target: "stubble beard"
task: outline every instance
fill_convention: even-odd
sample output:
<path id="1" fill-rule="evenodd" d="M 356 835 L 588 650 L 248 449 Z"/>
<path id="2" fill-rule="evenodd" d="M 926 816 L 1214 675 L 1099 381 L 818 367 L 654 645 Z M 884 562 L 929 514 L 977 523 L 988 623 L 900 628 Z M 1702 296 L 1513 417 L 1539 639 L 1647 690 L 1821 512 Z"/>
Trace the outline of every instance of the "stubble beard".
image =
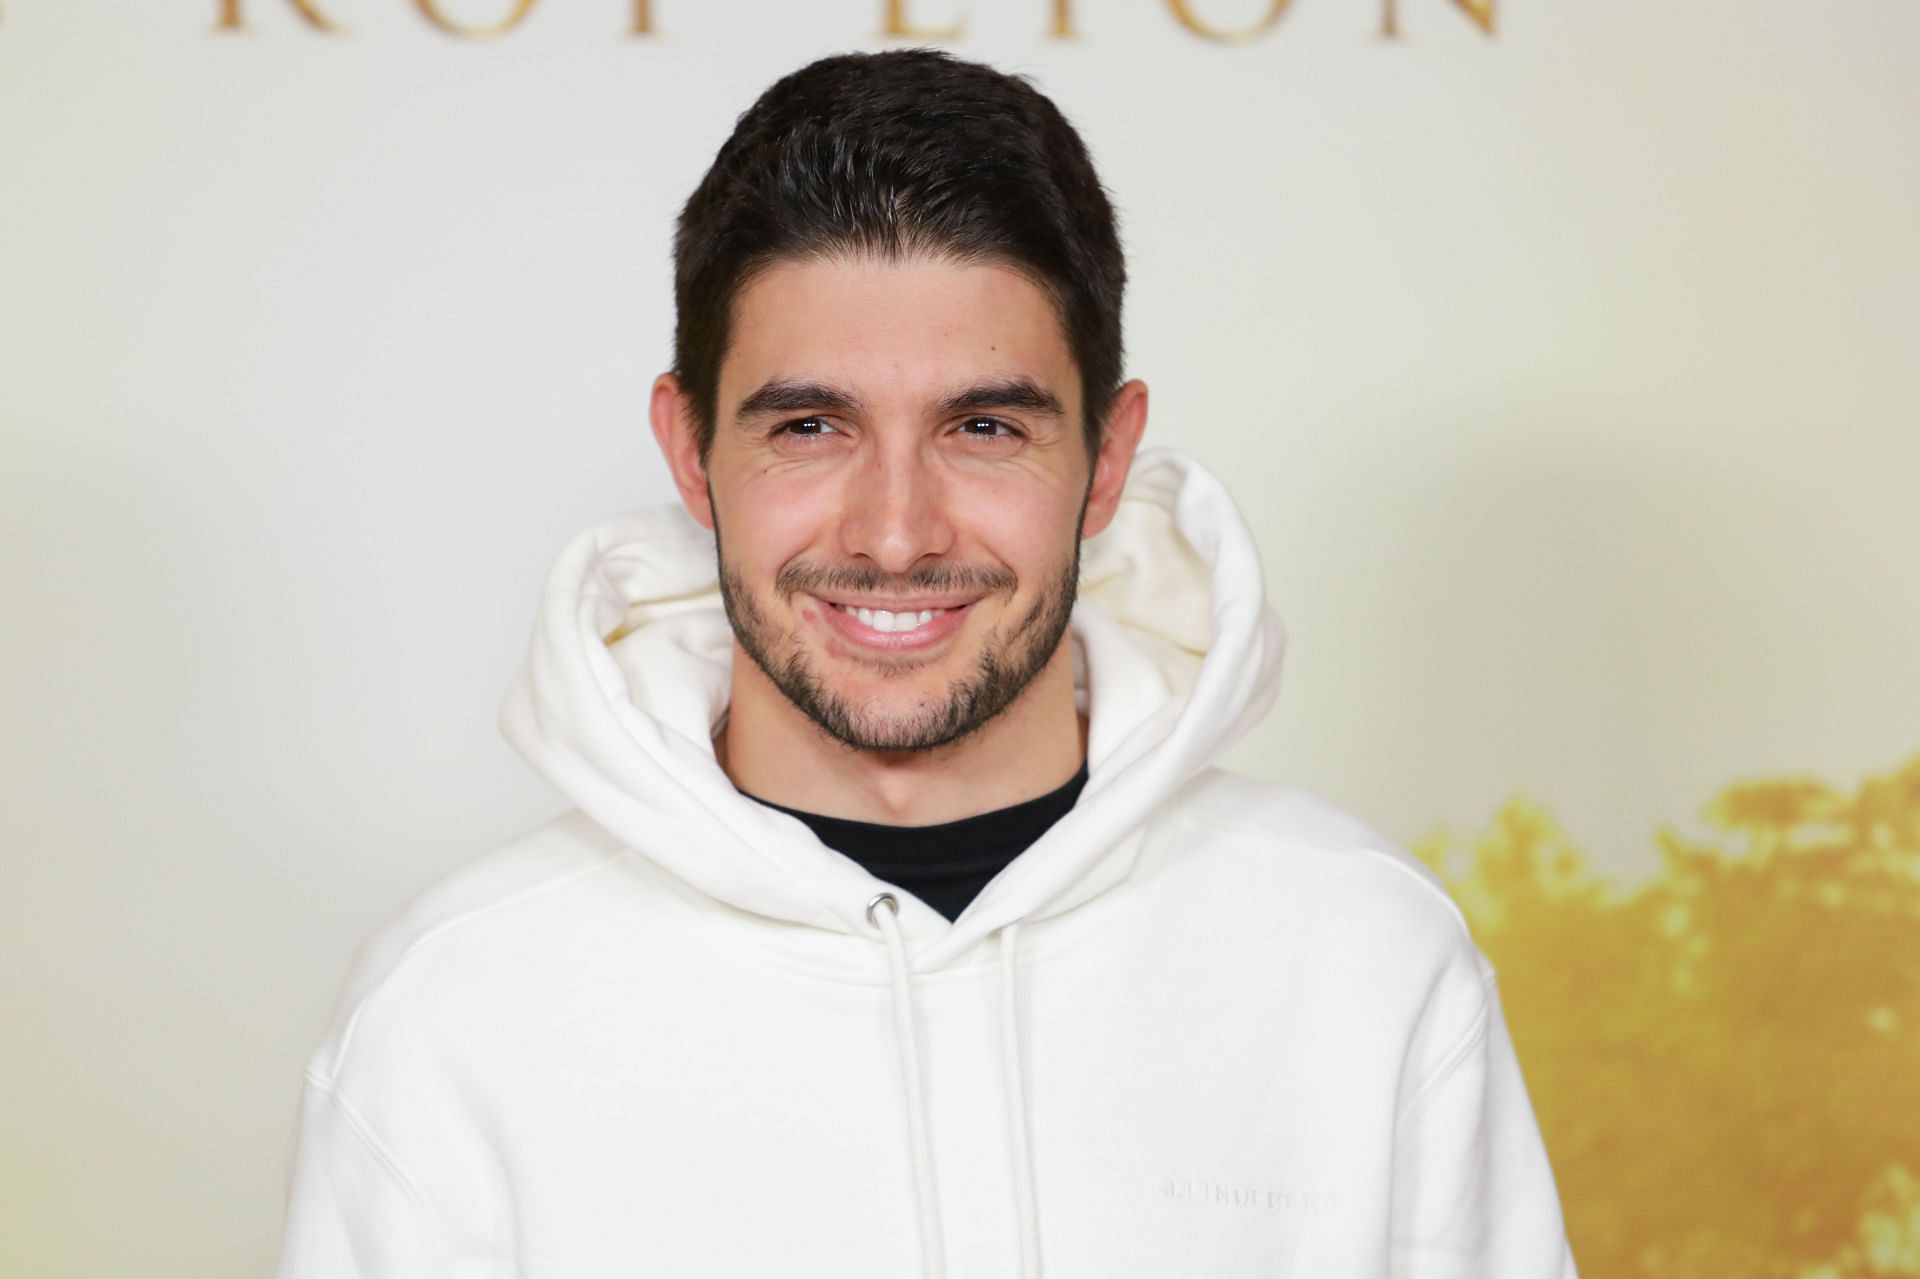
<path id="1" fill-rule="evenodd" d="M 715 529 L 721 596 L 728 620 L 741 647 L 778 690 L 828 736 L 854 750 L 877 752 L 925 751 L 952 744 L 975 732 L 1011 705 L 1053 658 L 1068 629 L 1077 593 L 1080 551 L 1078 528 L 1067 565 L 1005 636 L 989 631 L 973 669 L 949 683 L 944 693 L 902 714 L 882 714 L 857 705 L 827 684 L 810 662 L 798 632 L 781 633 L 765 616 L 719 544 L 717 511 Z M 809 588 L 906 594 L 977 590 L 1011 594 L 1018 581 L 1009 569 L 987 571 L 938 565 L 899 576 L 857 567 L 826 569 L 795 563 L 777 576 L 774 588 L 784 599 Z M 877 668 L 882 679 L 901 678 L 921 669 L 924 664 L 906 662 Z"/>

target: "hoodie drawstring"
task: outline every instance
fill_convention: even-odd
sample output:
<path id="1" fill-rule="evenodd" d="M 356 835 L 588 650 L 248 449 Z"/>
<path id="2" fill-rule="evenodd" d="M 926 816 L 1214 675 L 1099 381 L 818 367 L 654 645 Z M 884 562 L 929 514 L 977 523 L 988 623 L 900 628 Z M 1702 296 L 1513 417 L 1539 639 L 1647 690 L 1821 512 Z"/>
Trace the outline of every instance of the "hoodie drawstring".
<path id="1" fill-rule="evenodd" d="M 930 1146 L 928 1111 L 919 1059 L 911 977 L 905 941 L 898 924 L 898 900 L 890 893 L 879 893 L 867 903 L 866 918 L 881 934 L 888 952 L 898 1056 L 904 1086 L 921 1250 L 921 1279 L 943 1279 L 945 1271 L 944 1247 Z M 1027 1123 L 1017 1001 L 1017 923 L 1001 928 L 1001 1060 L 1020 1241 L 1021 1279 L 1040 1279 L 1041 1269 L 1031 1146 Z"/>
<path id="2" fill-rule="evenodd" d="M 898 901 L 891 893 L 880 893 L 867 902 L 866 919 L 881 932 L 887 948 L 892 988 L 896 1042 L 905 1091 L 911 1156 L 922 1259 L 922 1279 L 944 1279 L 944 1251 L 936 1188 L 934 1184 L 924 1087 L 919 1064 L 910 975 L 904 939 L 897 921 Z"/>
<path id="3" fill-rule="evenodd" d="M 1041 1279 L 1041 1265 L 1031 1143 L 1028 1131 L 1017 997 L 1017 940 L 1018 922 L 1005 925 L 999 932 L 1001 943 L 1001 1025 L 1002 1069 L 1019 1228 L 1022 1279 Z"/>

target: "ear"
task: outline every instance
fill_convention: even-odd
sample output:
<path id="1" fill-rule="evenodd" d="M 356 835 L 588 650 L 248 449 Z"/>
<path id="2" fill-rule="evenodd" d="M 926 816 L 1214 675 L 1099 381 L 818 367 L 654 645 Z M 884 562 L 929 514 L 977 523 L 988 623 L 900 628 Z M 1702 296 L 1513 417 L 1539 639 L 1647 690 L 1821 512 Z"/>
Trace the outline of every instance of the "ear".
<path id="1" fill-rule="evenodd" d="M 1105 420 L 1081 532 L 1083 537 L 1092 537 L 1105 529 L 1113 518 L 1147 422 L 1148 391 L 1144 382 L 1134 379 L 1124 384 L 1116 393 Z"/>
<path id="2" fill-rule="evenodd" d="M 705 464 L 701 456 L 691 397 L 682 389 L 673 373 L 663 373 L 654 381 L 651 394 L 650 415 L 652 429 L 685 509 L 703 527 L 712 529 L 712 510 Z"/>

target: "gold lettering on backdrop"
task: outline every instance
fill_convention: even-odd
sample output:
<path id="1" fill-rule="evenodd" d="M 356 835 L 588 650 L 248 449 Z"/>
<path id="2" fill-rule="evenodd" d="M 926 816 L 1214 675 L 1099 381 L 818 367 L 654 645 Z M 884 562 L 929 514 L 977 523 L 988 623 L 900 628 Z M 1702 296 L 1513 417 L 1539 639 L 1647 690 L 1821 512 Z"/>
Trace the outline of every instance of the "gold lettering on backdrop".
<path id="1" fill-rule="evenodd" d="M 886 0 L 883 26 L 881 34 L 885 36 L 901 36 L 932 40 L 955 39 L 964 35 L 964 20 L 956 21 L 952 26 L 944 28 L 920 28 L 911 25 L 906 14 L 907 0 Z"/>
<path id="2" fill-rule="evenodd" d="M 1495 0 L 1453 0 L 1454 4 L 1458 7 L 1488 36 L 1495 35 Z M 1381 35 L 1387 38 L 1398 38 L 1400 34 L 1398 20 L 1398 0 L 1383 0 Z"/>
<path id="3" fill-rule="evenodd" d="M 486 26 L 473 26 L 455 22 L 439 11 L 438 0 L 415 0 L 416 7 L 433 25 L 451 34 L 468 38 L 484 39 L 504 35 L 522 22 L 534 6 L 537 0 L 514 0 L 514 6 L 509 14 L 499 22 Z"/>
<path id="4" fill-rule="evenodd" d="M 1277 22 L 1287 8 L 1289 0 L 1272 0 L 1266 15 L 1252 26 L 1236 31 L 1223 31 L 1205 24 L 1194 11 L 1190 0 L 1168 0 L 1169 7 L 1179 22 L 1189 30 L 1205 38 L 1224 43 L 1236 43 L 1248 41 L 1263 33 Z M 1390 5 L 1394 0 L 1386 0 Z"/>
<path id="5" fill-rule="evenodd" d="M 1213 25 L 1197 11 L 1208 0 L 1165 0 L 1172 17 L 1192 34 L 1220 44 L 1248 43 L 1267 33 L 1284 15 L 1292 0 L 1268 0 L 1264 14 L 1248 26 L 1229 29 Z M 447 16 L 442 7 L 450 0 L 411 0 L 415 8 L 434 26 L 446 33 L 468 39 L 487 39 L 509 34 L 529 16 L 539 0 L 493 0 L 509 12 L 492 24 L 474 23 Z M 932 42 L 959 39 L 965 35 L 967 25 L 964 11 L 947 27 L 916 26 L 908 12 L 910 0 L 883 0 L 882 37 L 904 37 Z M 1049 0 L 1048 38 L 1071 39 L 1077 38 L 1073 0 Z M 1496 0 L 1448 0 L 1489 37 L 1496 35 Z M 214 31 L 247 31 L 246 0 L 218 0 Z M 340 28 L 316 6 L 316 0 L 278 0 L 289 6 L 297 17 L 314 30 L 331 34 Z M 640 37 L 653 36 L 652 0 L 632 0 L 627 34 Z M 1382 0 L 1380 36 L 1394 40 L 1401 36 L 1398 0 Z M 277 0 L 258 0 L 270 4 Z"/>
<path id="6" fill-rule="evenodd" d="M 220 0 L 220 10 L 215 30 L 245 30 L 242 8 L 242 0 Z M 321 31 L 334 31 L 333 23 L 312 6 L 309 0 L 288 0 L 297 14 L 310 25 Z"/>

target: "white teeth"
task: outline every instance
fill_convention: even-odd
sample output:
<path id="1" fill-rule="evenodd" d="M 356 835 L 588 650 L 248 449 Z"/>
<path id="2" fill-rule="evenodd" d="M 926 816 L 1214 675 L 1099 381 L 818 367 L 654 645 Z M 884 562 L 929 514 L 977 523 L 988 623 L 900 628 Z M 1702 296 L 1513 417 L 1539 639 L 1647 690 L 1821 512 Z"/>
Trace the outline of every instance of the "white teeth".
<path id="1" fill-rule="evenodd" d="M 897 633 L 916 629 L 944 613 L 944 609 L 893 612 L 888 610 L 873 610 L 862 608 L 847 608 L 864 626 L 885 633 Z"/>

